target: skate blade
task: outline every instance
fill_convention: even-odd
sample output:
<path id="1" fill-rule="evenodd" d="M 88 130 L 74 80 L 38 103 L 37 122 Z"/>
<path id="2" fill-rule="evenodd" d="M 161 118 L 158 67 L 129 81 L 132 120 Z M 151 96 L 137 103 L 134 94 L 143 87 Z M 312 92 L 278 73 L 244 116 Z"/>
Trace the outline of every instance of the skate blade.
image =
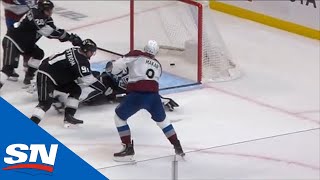
<path id="1" fill-rule="evenodd" d="M 64 128 L 70 129 L 74 129 L 82 127 L 81 126 L 81 124 L 74 124 L 68 123 L 64 123 Z"/>
<path id="2" fill-rule="evenodd" d="M 186 161 L 185 157 L 186 159 L 185 153 L 181 154 L 177 154 L 175 155 L 175 159 L 178 161 Z"/>
<path id="3" fill-rule="evenodd" d="M 180 154 L 177 154 L 177 156 L 181 156 L 179 157 L 184 158 L 186 154 L 184 153 Z"/>
<path id="4" fill-rule="evenodd" d="M 135 160 L 132 154 L 131 156 L 117 157 L 114 156 L 113 159 L 114 161 L 119 162 L 135 162 Z"/>
<path id="5" fill-rule="evenodd" d="M 7 80 L 10 81 L 17 82 L 18 81 L 18 77 L 8 77 Z"/>
<path id="6" fill-rule="evenodd" d="M 23 84 L 22 89 L 29 89 L 31 86 L 31 84 Z"/>
<path id="7" fill-rule="evenodd" d="M 173 160 L 176 161 L 182 162 L 186 161 L 186 156 L 184 155 L 180 155 L 176 154 L 173 156 Z"/>

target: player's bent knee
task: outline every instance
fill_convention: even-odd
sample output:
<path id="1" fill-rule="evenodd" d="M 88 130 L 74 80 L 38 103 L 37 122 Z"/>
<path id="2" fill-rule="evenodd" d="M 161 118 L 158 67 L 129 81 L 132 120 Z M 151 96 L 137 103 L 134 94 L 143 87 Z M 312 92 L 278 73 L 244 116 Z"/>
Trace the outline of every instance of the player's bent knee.
<path id="1" fill-rule="evenodd" d="M 44 53 L 44 52 L 41 48 L 37 47 L 36 50 L 35 48 L 31 55 L 33 58 L 41 60 L 43 59 L 45 54 Z"/>
<path id="2" fill-rule="evenodd" d="M 37 107 L 41 109 L 45 112 L 49 110 L 52 104 L 52 101 L 41 101 Z"/>
<path id="3" fill-rule="evenodd" d="M 116 113 L 114 118 L 116 127 L 121 127 L 127 125 L 127 124 L 126 120 L 122 120 Z"/>
<path id="4" fill-rule="evenodd" d="M 31 58 L 30 58 L 27 63 L 28 66 L 35 69 L 38 69 L 40 65 L 41 61 L 41 59 Z"/>
<path id="5" fill-rule="evenodd" d="M 163 112 L 164 113 L 152 114 L 152 119 L 156 122 L 161 122 L 165 120 L 166 118 L 166 114 Z"/>
<path id="6" fill-rule="evenodd" d="M 70 90 L 69 94 L 71 95 L 68 97 L 72 97 L 76 99 L 79 99 L 81 95 L 82 91 L 81 87 L 77 85 L 75 86 L 71 89 Z"/>
<path id="7" fill-rule="evenodd" d="M 163 121 L 157 122 L 156 122 L 158 126 L 162 129 L 163 129 L 169 126 L 171 123 L 168 119 L 164 119 Z"/>

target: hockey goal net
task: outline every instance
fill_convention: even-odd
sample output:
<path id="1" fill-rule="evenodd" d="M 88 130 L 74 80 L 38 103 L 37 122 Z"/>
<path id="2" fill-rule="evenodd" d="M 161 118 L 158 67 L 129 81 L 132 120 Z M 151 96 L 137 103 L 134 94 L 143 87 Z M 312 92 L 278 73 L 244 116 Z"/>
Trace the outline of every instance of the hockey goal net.
<path id="1" fill-rule="evenodd" d="M 227 50 L 214 22 L 213 15 L 207 4 L 196 2 L 192 0 L 160 1 L 145 1 L 131 0 L 130 5 L 130 49 L 142 49 L 148 40 L 152 39 L 157 41 L 160 46 L 160 52 L 157 58 L 161 63 L 165 72 L 175 76 L 179 76 L 199 83 L 206 81 L 225 81 L 237 78 L 240 74 L 236 66 L 232 61 L 230 54 Z"/>

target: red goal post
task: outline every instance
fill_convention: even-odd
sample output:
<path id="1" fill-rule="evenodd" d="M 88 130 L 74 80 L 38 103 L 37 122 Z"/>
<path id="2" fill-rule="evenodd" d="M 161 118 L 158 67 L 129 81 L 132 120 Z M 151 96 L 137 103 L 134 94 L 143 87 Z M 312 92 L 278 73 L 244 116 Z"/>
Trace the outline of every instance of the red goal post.
<path id="1" fill-rule="evenodd" d="M 161 49 L 178 52 L 179 51 L 184 53 L 179 54 L 181 61 L 185 59 L 190 58 L 190 54 L 196 54 L 193 60 L 189 60 L 196 66 L 196 70 L 185 67 L 186 71 L 198 71 L 193 75 L 192 79 L 200 83 L 204 80 L 204 78 L 214 81 L 225 81 L 233 79 L 239 76 L 239 73 L 234 73 L 235 65 L 232 61 L 221 37 L 212 19 L 211 10 L 201 3 L 191 0 L 161 1 L 146 1 L 130 0 L 130 49 L 141 48 L 141 46 L 136 47 L 142 43 L 142 39 L 146 42 L 145 36 L 151 39 L 158 41 Z M 179 67 L 175 66 L 181 74 L 185 73 L 182 67 L 187 63 L 180 63 Z M 191 36 L 195 39 L 194 44 L 192 42 L 187 36 Z M 196 51 L 191 51 L 190 48 L 196 47 Z M 148 22 L 152 24 L 150 28 Z M 190 79 L 190 75 L 185 76 Z M 182 16 L 177 18 L 173 16 Z"/>
<path id="2" fill-rule="evenodd" d="M 198 8 L 198 44 L 202 44 L 202 36 L 203 12 L 203 7 L 201 3 L 196 2 L 192 0 L 177 0 L 188 4 L 189 4 Z M 134 48 L 134 28 L 135 22 L 134 24 L 135 11 L 134 7 L 135 3 L 135 0 L 130 0 L 130 50 L 133 50 Z M 198 46 L 198 61 L 197 80 L 199 82 L 201 82 L 202 76 L 202 46 Z"/>

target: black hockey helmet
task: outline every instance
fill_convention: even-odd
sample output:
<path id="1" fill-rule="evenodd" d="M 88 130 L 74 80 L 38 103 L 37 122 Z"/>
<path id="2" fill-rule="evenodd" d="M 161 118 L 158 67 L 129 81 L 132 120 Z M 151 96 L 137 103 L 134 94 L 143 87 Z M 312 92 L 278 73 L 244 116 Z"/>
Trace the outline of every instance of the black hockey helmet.
<path id="1" fill-rule="evenodd" d="M 93 40 L 89 39 L 84 39 L 86 40 L 83 40 L 81 45 L 80 48 L 84 53 L 85 51 L 85 53 L 89 51 L 94 52 L 97 50 L 97 46 L 95 42 Z"/>
<path id="2" fill-rule="evenodd" d="M 52 10 L 54 8 L 54 4 L 49 0 L 39 0 L 38 3 L 38 9 L 42 11 L 48 10 Z"/>

